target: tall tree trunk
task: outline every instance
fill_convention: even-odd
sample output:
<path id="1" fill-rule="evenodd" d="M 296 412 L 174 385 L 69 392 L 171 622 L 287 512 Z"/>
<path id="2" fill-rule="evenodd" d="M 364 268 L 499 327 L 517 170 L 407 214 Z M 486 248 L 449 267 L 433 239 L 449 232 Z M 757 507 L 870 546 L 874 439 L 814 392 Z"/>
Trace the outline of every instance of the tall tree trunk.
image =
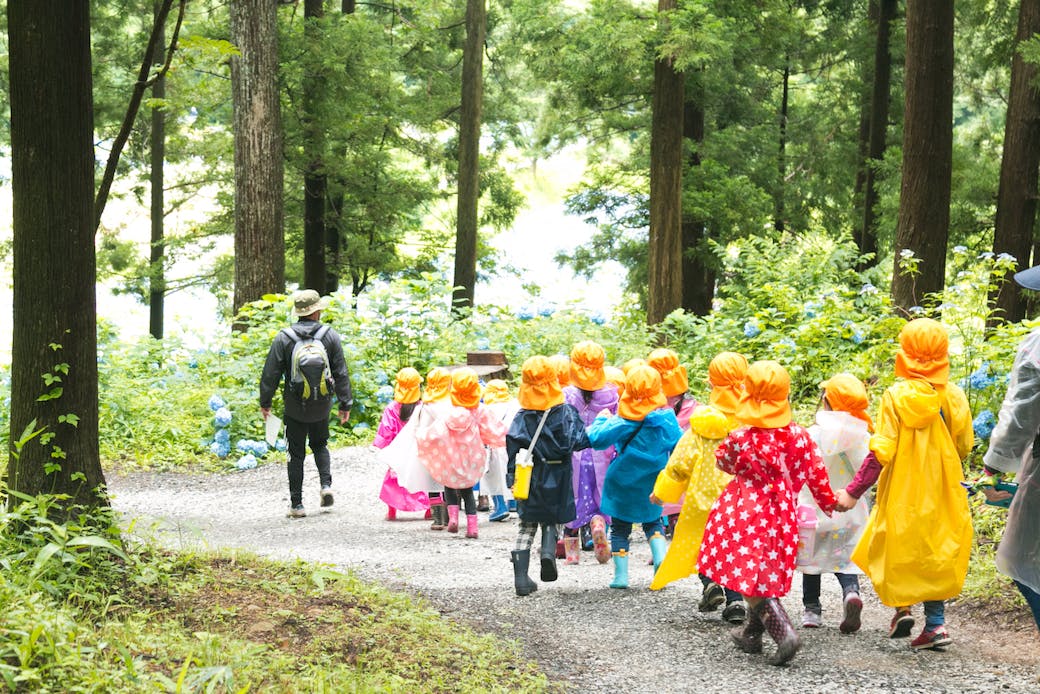
<path id="1" fill-rule="evenodd" d="M 684 211 L 682 221 L 682 307 L 688 312 L 702 316 L 710 312 L 714 295 L 715 273 L 713 269 L 704 259 L 701 243 L 706 238 L 706 227 L 704 221 L 690 215 Z M 699 148 L 703 143 L 705 131 L 705 114 L 701 98 L 694 98 L 692 94 L 694 90 L 687 88 L 684 107 L 683 122 L 684 138 L 691 143 L 688 167 L 699 167 L 701 163 Z"/>
<path id="2" fill-rule="evenodd" d="M 458 173 L 457 220 L 453 300 L 453 309 L 458 310 L 474 306 L 477 256 L 479 183 L 479 147 L 483 93 L 482 65 L 486 26 L 486 13 L 485 0 L 467 0 L 465 21 L 466 35 L 463 52 Z"/>
<path id="3" fill-rule="evenodd" d="M 332 293 L 339 289 L 342 268 L 341 249 L 341 242 L 343 230 L 343 209 L 345 197 L 343 186 L 347 183 L 334 179 L 333 192 L 327 207 L 325 220 L 326 232 L 325 252 L 326 270 L 325 292 Z M 343 0 L 341 8 L 342 14 L 354 14 L 356 10 L 356 3 L 352 0 Z"/>
<path id="4" fill-rule="evenodd" d="M 276 4 L 270 0 L 231 0 L 231 39 L 242 54 L 231 58 L 232 94 L 234 116 L 235 182 L 235 268 L 234 311 L 268 293 L 282 293 L 285 289 L 285 260 L 283 190 L 284 173 L 283 156 L 283 139 L 277 78 L 278 61 Z"/>
<path id="5" fill-rule="evenodd" d="M 950 0 L 917 0 L 906 7 L 906 45 L 903 156 L 899 214 L 891 295 L 893 307 L 904 310 L 922 301 L 926 295 L 943 289 L 950 210 L 952 155 L 953 47 L 954 9 Z M 900 254 L 905 249 L 911 250 L 919 260 L 919 274 L 903 273 L 900 267 Z"/>
<path id="6" fill-rule="evenodd" d="M 81 0 L 45 4 L 32 0 L 7 1 L 13 219 L 13 326 L 10 437 L 13 450 L 27 428 L 43 432 L 10 457 L 7 482 L 10 489 L 31 495 L 43 493 L 69 494 L 68 504 L 95 507 L 107 504 L 98 447 L 98 389 L 95 284 L 94 155 L 89 2 Z M 9 495 L 8 504 L 15 507 L 20 500 Z"/>
<path id="7" fill-rule="evenodd" d="M 315 69 L 314 65 L 306 65 L 303 80 L 303 115 L 304 145 L 308 162 L 304 178 L 304 286 L 315 290 L 320 294 L 326 294 L 327 269 L 326 264 L 326 211 L 327 179 L 323 162 L 325 141 L 324 124 L 321 115 L 321 102 L 325 78 L 320 69 Z M 304 0 L 304 27 L 305 41 L 312 46 L 320 41 L 320 27 L 317 22 L 324 16 L 323 0 Z"/>
<path id="8" fill-rule="evenodd" d="M 353 14 L 356 9 L 356 0 L 342 0 L 341 6 L 341 10 L 343 14 Z"/>
<path id="9" fill-rule="evenodd" d="M 151 113 L 150 144 L 150 217 L 151 225 L 149 279 L 149 331 L 153 338 L 161 340 L 164 334 L 164 308 L 165 286 L 164 259 L 165 252 L 164 237 L 164 219 L 165 215 L 164 192 L 165 108 L 153 106 Z M 160 64 L 164 63 L 166 51 L 164 29 L 160 28 L 153 62 Z M 166 94 L 165 74 L 156 79 L 152 87 L 152 99 L 163 100 Z M 161 21 L 159 17 L 159 3 L 156 4 L 156 22 Z"/>
<path id="10" fill-rule="evenodd" d="M 866 170 L 869 165 L 869 151 L 871 104 L 871 97 L 873 81 L 873 63 L 864 55 L 860 71 L 862 78 L 862 91 L 860 103 L 860 116 L 857 139 L 857 148 L 858 164 L 854 183 L 853 196 L 854 208 L 858 217 L 862 218 L 863 210 L 863 192 L 866 181 Z M 868 5 L 867 27 L 876 40 L 876 25 L 879 11 L 878 6 L 878 0 L 869 0 Z M 860 238 L 855 234 L 857 245 Z"/>
<path id="11" fill-rule="evenodd" d="M 785 63 L 782 76 L 782 95 L 779 124 L 778 173 L 777 185 L 774 197 L 775 212 L 774 225 L 777 232 L 784 232 L 786 225 L 785 220 L 786 150 L 789 102 L 790 63 L 790 56 L 785 56 Z"/>
<path id="12" fill-rule="evenodd" d="M 650 177 L 650 206 L 648 268 L 648 296 L 647 319 L 650 326 L 659 323 L 671 312 L 682 305 L 682 198 L 684 75 L 675 70 L 672 59 L 659 59 L 655 61 L 652 115 Z M 674 10 L 677 6 L 677 0 L 658 0 L 658 13 Z M 668 19 L 662 14 L 659 20 L 663 26 Z"/>
<path id="13" fill-rule="evenodd" d="M 877 212 L 878 192 L 876 179 L 877 169 L 884 157 L 890 102 L 891 64 L 890 31 L 898 10 L 898 0 L 878 0 L 878 9 L 873 84 L 870 105 L 870 126 L 868 154 L 865 170 L 863 220 L 858 239 L 860 255 L 872 254 L 875 258 L 867 265 L 877 265 Z"/>
<path id="14" fill-rule="evenodd" d="M 1038 71 L 1036 65 L 1025 62 L 1016 49 L 1012 61 L 1011 82 L 996 212 L 993 253 L 1009 253 L 1017 259 L 1019 270 L 1029 266 L 1035 226 L 1040 164 L 1040 93 L 1036 86 Z M 1020 291 L 1009 273 L 996 296 L 992 297 L 997 320 L 1018 321 L 1024 317 L 1026 308 Z M 1016 41 L 1017 47 L 1040 32 L 1040 0 L 1021 0 Z"/>

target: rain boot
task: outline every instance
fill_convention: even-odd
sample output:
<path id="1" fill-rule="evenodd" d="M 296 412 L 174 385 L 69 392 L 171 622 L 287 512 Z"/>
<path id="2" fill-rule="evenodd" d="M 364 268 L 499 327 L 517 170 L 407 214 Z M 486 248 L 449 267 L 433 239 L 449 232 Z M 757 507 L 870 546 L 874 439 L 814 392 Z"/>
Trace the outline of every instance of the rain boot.
<path id="1" fill-rule="evenodd" d="M 649 539 L 649 543 L 652 555 L 652 561 L 655 575 L 665 557 L 667 550 L 667 544 L 665 538 L 661 533 L 657 532 Z"/>
<path id="2" fill-rule="evenodd" d="M 448 520 L 446 530 L 451 533 L 458 533 L 458 527 L 459 505 L 449 505 L 447 508 L 447 512 Z"/>
<path id="3" fill-rule="evenodd" d="M 439 531 L 444 529 L 447 523 L 446 511 L 443 502 L 436 502 L 431 504 L 432 517 L 431 530 Z"/>
<path id="4" fill-rule="evenodd" d="M 478 539 L 478 518 L 476 514 L 471 514 L 466 517 L 467 524 L 466 537 L 472 539 Z"/>
<path id="5" fill-rule="evenodd" d="M 489 516 L 488 520 L 494 522 L 499 522 L 508 520 L 509 516 L 509 511 L 505 501 L 504 495 L 492 495 L 493 509 Z"/>
<path id="6" fill-rule="evenodd" d="M 610 544 L 607 537 L 606 522 L 602 516 L 596 515 L 590 521 L 589 525 L 593 544 L 595 557 L 600 564 L 606 563 L 611 558 L 611 551 Z"/>
<path id="7" fill-rule="evenodd" d="M 731 638 L 740 650 L 745 653 L 754 654 L 761 653 L 763 649 L 762 638 L 765 628 L 755 609 L 749 611 L 747 622 L 744 627 L 731 630 Z"/>
<path id="8" fill-rule="evenodd" d="M 781 603 L 775 598 L 766 598 L 754 609 L 771 638 L 777 643 L 777 650 L 768 662 L 774 665 L 781 665 L 789 661 L 797 653 L 801 645 L 800 639 Z"/>
<path id="9" fill-rule="evenodd" d="M 549 582 L 556 581 L 558 577 L 556 562 L 557 528 L 554 524 L 546 524 L 541 526 L 542 530 L 541 553 L 541 566 L 540 577 L 543 582 Z"/>
<path id="10" fill-rule="evenodd" d="M 610 584 L 610 588 L 627 589 L 629 585 L 628 572 L 628 568 L 629 556 L 627 551 L 623 549 L 613 554 L 614 567 L 615 571 L 613 580 Z"/>
<path id="11" fill-rule="evenodd" d="M 563 541 L 565 548 L 565 564 L 579 564 L 580 558 L 580 537 L 565 537 Z"/>
<path id="12" fill-rule="evenodd" d="M 387 513 L 385 519 L 390 521 L 396 520 L 396 514 L 397 510 L 393 507 L 388 505 L 387 508 Z"/>
<path id="13" fill-rule="evenodd" d="M 528 573 L 530 557 L 530 549 L 519 551 L 515 550 L 511 552 L 511 558 L 514 568 L 514 582 L 517 596 L 525 596 L 537 590 L 537 584 L 529 578 Z"/>

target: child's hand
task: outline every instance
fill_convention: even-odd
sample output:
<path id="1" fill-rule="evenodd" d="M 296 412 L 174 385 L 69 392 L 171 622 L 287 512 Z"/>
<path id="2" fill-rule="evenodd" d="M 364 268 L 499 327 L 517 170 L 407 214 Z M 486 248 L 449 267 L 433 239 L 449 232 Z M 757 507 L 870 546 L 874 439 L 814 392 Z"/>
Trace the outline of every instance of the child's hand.
<path id="1" fill-rule="evenodd" d="M 649 496 L 649 500 L 651 504 L 664 506 L 663 502 L 654 494 L 652 492 Z"/>
<path id="2" fill-rule="evenodd" d="M 991 486 L 986 486 L 981 489 L 989 502 L 998 502 L 1010 499 L 1013 495 L 1006 491 L 997 489 Z"/>
<path id="3" fill-rule="evenodd" d="M 842 489 L 837 491 L 837 502 L 835 508 L 837 511 L 842 512 L 848 511 L 855 507 L 858 501 L 858 499 L 849 495 L 845 489 Z"/>
<path id="4" fill-rule="evenodd" d="M 607 409 L 603 409 L 598 413 L 597 417 L 611 417 L 612 413 Z"/>

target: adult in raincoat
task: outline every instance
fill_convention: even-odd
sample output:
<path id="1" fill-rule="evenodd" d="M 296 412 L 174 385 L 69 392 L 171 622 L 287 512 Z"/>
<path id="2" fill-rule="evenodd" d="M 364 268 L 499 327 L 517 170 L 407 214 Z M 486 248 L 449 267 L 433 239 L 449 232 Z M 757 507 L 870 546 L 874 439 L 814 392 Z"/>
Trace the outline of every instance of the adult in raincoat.
<path id="1" fill-rule="evenodd" d="M 926 620 L 924 631 L 910 643 L 913 649 L 941 647 L 953 642 L 945 628 L 944 601 L 960 594 L 967 570 L 973 534 L 968 499 L 961 484 L 963 477 L 961 462 L 973 446 L 973 431 L 968 402 L 961 388 L 949 382 L 948 340 L 945 328 L 933 319 L 921 318 L 909 322 L 901 329 L 895 363 L 896 382 L 883 395 L 870 447 L 882 467 L 878 483 L 876 502 L 863 535 L 852 554 L 853 561 L 870 577 L 881 602 L 896 609 L 890 628 L 890 638 L 909 636 L 914 623 L 909 606 L 923 601 Z"/>
<path id="2" fill-rule="evenodd" d="M 658 476 L 651 501 L 658 503 L 674 503 L 685 497 L 668 551 L 650 586 L 651 590 L 658 590 L 695 572 L 708 515 L 715 501 L 733 477 L 716 466 L 715 449 L 728 434 L 739 426 L 735 414 L 744 385 L 748 364 L 744 356 L 734 352 L 721 352 L 709 363 L 708 380 L 712 387 L 708 405 L 696 408 L 690 418 L 690 425 L 673 452 L 665 469 Z M 722 618 L 732 623 L 744 622 L 746 608 L 740 593 L 720 586 L 701 574 L 702 595 L 698 608 L 701 612 L 715 611 L 725 601 Z"/>

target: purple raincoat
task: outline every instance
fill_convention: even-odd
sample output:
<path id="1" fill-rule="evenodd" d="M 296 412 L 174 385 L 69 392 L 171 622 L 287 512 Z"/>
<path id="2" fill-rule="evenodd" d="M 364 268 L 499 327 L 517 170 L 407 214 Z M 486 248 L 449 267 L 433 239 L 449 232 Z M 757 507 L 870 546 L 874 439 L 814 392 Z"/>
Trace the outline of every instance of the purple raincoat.
<path id="1" fill-rule="evenodd" d="M 595 450 L 588 448 L 574 454 L 572 459 L 573 471 L 573 483 L 577 514 L 575 520 L 566 524 L 568 528 L 575 529 L 587 524 L 595 514 L 602 515 L 600 508 L 602 491 L 607 469 L 615 454 L 613 446 L 603 450 Z M 598 414 L 605 409 L 616 415 L 619 398 L 616 385 L 608 383 L 601 389 L 591 392 L 591 397 L 587 403 L 583 391 L 574 386 L 568 386 L 563 389 L 565 402 L 576 408 L 582 421 L 586 427 L 592 424 Z M 605 518 L 608 524 L 611 519 Z"/>

